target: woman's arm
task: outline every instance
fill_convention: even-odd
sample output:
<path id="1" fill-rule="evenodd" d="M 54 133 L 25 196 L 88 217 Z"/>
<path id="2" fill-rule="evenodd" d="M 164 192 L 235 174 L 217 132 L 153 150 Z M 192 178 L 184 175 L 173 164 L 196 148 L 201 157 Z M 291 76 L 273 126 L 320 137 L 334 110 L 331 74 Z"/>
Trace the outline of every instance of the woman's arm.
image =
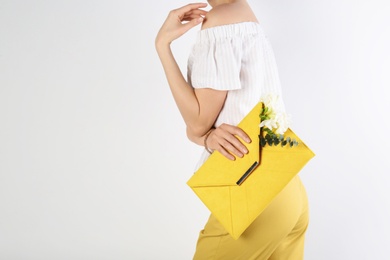
<path id="1" fill-rule="evenodd" d="M 182 116 L 187 126 L 187 134 L 190 140 L 200 145 L 204 143 L 205 134 L 211 129 L 223 106 L 227 95 L 227 91 L 222 91 L 209 88 L 193 89 L 184 78 L 177 64 L 170 47 L 171 42 L 179 37 L 193 27 L 199 24 L 203 21 L 203 17 L 207 12 L 199 9 L 207 6 L 207 4 L 190 4 L 181 8 L 171 11 L 158 34 L 155 42 L 157 51 L 164 69 L 172 94 Z M 207 141 L 209 148 L 219 151 L 230 159 L 234 160 L 234 157 L 228 151 L 238 156 L 243 156 L 239 149 L 246 154 L 246 147 L 233 135 L 238 135 L 244 140 L 249 140 L 249 138 L 242 130 L 237 127 L 224 124 L 212 132 Z M 182 21 L 189 21 L 183 24 Z"/>
<path id="2" fill-rule="evenodd" d="M 165 72 L 172 94 L 182 116 L 188 128 L 190 128 L 192 133 L 202 137 L 213 125 L 224 103 L 228 91 L 220 91 L 212 89 L 198 89 L 194 90 L 187 82 L 184 78 L 177 64 L 170 47 L 171 42 L 182 35 L 191 28 L 199 24 L 203 21 L 203 17 L 206 13 L 206 11 L 198 9 L 206 6 L 208 4 L 190 4 L 181 8 L 171 11 L 167 19 L 160 30 L 156 38 L 156 48 Z M 182 21 L 189 21 L 185 24 L 182 24 Z"/>

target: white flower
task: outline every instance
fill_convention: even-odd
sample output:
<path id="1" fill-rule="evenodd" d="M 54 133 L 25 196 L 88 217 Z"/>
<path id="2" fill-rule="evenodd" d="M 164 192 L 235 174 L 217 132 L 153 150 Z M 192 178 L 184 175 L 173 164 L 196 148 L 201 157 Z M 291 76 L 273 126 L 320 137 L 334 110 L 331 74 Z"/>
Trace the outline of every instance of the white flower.
<path id="1" fill-rule="evenodd" d="M 264 126 L 269 129 L 271 130 L 278 127 L 277 120 L 276 122 L 275 118 L 270 118 L 272 119 L 265 120 L 260 123 L 260 127 L 264 127 Z"/>
<path id="2" fill-rule="evenodd" d="M 284 134 L 288 128 L 290 124 L 290 116 L 285 113 L 278 113 L 277 115 L 276 113 L 275 119 L 277 126 L 275 132 L 277 134 Z"/>
<path id="3" fill-rule="evenodd" d="M 290 117 L 283 111 L 281 101 L 280 103 L 279 96 L 271 93 L 268 94 L 263 96 L 260 101 L 264 103 L 264 106 L 268 108 L 268 110 L 266 114 L 268 118 L 268 119 L 262 121 L 259 126 L 261 127 L 265 127 L 271 130 L 272 131 L 273 129 L 276 134 L 284 134 L 285 132 L 288 128 L 290 124 Z"/>
<path id="4" fill-rule="evenodd" d="M 275 113 L 277 113 L 281 111 L 282 110 L 281 103 L 280 101 L 279 103 L 279 96 L 271 93 L 269 93 L 265 95 L 259 100 L 264 103 L 265 107 L 267 107 L 273 111 Z"/>

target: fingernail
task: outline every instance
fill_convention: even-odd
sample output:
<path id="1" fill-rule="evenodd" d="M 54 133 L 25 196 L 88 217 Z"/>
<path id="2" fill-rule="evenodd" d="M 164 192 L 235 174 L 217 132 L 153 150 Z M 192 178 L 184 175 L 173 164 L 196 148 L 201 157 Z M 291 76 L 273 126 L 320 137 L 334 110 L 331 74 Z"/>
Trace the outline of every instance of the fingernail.
<path id="1" fill-rule="evenodd" d="M 246 153 L 244 154 L 248 153 L 248 150 L 247 149 L 243 149 L 243 153 Z"/>
<path id="2" fill-rule="evenodd" d="M 246 142 L 249 143 L 252 141 L 248 138 L 246 138 Z"/>
<path id="3" fill-rule="evenodd" d="M 201 18 L 200 16 L 197 20 L 198 23 L 202 22 L 203 20 L 202 16 Z"/>

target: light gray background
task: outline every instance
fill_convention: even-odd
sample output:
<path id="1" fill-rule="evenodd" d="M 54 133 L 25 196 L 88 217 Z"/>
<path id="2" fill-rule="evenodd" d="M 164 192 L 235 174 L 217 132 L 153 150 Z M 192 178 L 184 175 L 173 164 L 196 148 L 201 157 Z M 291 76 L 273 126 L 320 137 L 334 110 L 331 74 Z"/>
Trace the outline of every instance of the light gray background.
<path id="1" fill-rule="evenodd" d="M 198 234 L 208 217 L 208 211 L 185 183 L 192 174 L 202 148 L 186 140 L 185 126 L 175 105 L 154 48 L 154 38 L 169 10 L 184 5 L 187 1 L 43 1 L 0 0 L 0 259 L 191 259 Z M 389 178 L 388 153 L 389 141 L 390 31 L 390 4 L 384 0 L 345 0 L 309 1 L 268 0 L 250 2 L 273 46 L 279 69 L 286 106 L 293 119 L 293 128 L 317 155 L 300 173 L 309 195 L 311 210 L 311 223 L 307 234 L 306 260 L 388 259 L 390 226 Z M 198 27 L 173 44 L 174 53 L 185 74 L 187 58 Z"/>

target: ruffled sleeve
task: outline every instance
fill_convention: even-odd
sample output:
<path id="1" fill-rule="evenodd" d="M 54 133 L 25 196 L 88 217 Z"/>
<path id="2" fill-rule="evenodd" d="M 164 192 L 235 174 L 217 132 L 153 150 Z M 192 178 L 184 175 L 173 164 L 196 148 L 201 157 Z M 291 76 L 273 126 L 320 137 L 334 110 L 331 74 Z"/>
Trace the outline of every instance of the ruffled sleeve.
<path id="1" fill-rule="evenodd" d="M 215 27 L 200 31 L 193 47 L 188 61 L 187 74 L 189 84 L 194 88 L 210 88 L 218 90 L 234 90 L 241 89 L 240 75 L 242 50 L 242 38 L 235 35 L 230 35 L 229 32 L 225 32 L 226 27 Z"/>

